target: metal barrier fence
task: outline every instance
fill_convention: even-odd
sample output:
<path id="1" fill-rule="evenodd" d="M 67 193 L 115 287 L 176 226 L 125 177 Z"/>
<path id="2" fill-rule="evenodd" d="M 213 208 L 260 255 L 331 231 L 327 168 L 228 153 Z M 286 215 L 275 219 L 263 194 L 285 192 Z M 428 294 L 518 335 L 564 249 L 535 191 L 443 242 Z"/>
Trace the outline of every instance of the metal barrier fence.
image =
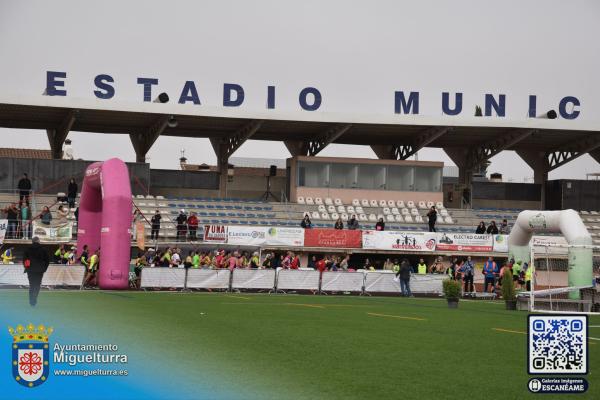
<path id="1" fill-rule="evenodd" d="M 44 276 L 42 282 L 42 286 L 53 287 L 77 287 L 81 289 L 85 275 L 85 267 L 81 265 L 72 265 L 50 264 Z M 29 285 L 27 274 L 24 273 L 24 268 L 22 264 L 11 264 L 7 265 L 0 265 L 0 287 L 5 286 L 28 287 Z"/>
<path id="2" fill-rule="evenodd" d="M 314 293 L 341 292 L 347 292 L 363 294 L 386 293 L 399 293 L 400 285 L 395 279 L 395 273 L 388 271 L 344 272 L 335 272 L 331 271 L 321 272 L 310 269 L 291 270 L 287 269 L 272 270 L 268 269 L 235 269 L 231 271 L 227 269 L 189 269 L 186 275 L 186 270 L 182 269 L 164 268 L 143 268 L 141 276 L 141 288 L 176 288 L 199 289 L 218 289 L 230 291 L 249 290 L 267 290 L 271 292 L 302 291 L 309 291 Z M 428 274 L 424 275 L 413 274 L 410 280 L 411 292 L 417 294 L 427 294 L 438 295 L 442 293 L 442 280 L 447 279 L 446 275 Z"/>
<path id="3" fill-rule="evenodd" d="M 389 271 L 345 272 L 335 272 L 331 271 L 321 272 L 310 269 L 291 270 L 285 269 L 274 270 L 270 269 L 236 269 L 232 271 L 228 269 L 189 269 L 156 267 L 142 269 L 140 287 L 144 289 L 153 288 L 197 289 L 234 291 L 247 290 L 262 290 L 271 292 L 306 291 L 316 293 L 339 292 L 348 292 L 361 294 L 396 293 L 400 291 L 399 283 L 395 279 L 395 274 Z M 44 276 L 41 286 L 50 287 L 74 287 L 81 288 L 86 273 L 84 266 L 51 264 Z M 448 276 L 432 274 L 421 275 L 413 274 L 410 279 L 411 293 L 438 295 L 442 293 L 442 282 Z M 19 287 L 28 287 L 29 283 L 22 264 L 11 264 L 9 265 L 0 265 L 0 286 Z"/>

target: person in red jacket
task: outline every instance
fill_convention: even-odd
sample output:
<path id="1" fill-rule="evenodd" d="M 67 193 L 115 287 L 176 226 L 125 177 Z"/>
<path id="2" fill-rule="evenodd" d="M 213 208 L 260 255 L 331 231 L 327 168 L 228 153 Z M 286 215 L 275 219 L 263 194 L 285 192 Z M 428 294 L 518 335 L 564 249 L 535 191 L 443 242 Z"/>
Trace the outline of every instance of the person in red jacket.
<path id="1" fill-rule="evenodd" d="M 195 212 L 192 212 L 188 218 L 187 221 L 189 236 L 189 240 L 192 241 L 196 241 L 196 234 L 198 227 L 198 219 Z"/>
<path id="2" fill-rule="evenodd" d="M 316 263 L 316 269 L 320 271 L 321 272 L 323 272 L 327 270 L 327 265 L 324 257 L 318 260 Z"/>
<path id="3" fill-rule="evenodd" d="M 290 269 L 299 269 L 300 265 L 300 260 L 298 255 L 293 253 L 292 252 L 292 257 L 293 257 L 290 265 Z"/>

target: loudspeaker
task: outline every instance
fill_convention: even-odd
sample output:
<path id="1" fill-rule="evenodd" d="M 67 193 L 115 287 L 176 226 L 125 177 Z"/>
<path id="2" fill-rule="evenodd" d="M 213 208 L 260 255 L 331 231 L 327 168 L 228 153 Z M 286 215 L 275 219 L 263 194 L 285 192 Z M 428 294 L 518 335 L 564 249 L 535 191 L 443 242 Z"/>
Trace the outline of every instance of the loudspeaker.
<path id="1" fill-rule="evenodd" d="M 168 94 L 163 92 L 164 93 L 160 93 L 157 98 L 157 102 L 162 103 L 167 103 L 169 101 L 169 97 Z"/>
<path id="2" fill-rule="evenodd" d="M 276 176 L 277 172 L 277 166 L 275 165 L 271 165 L 269 171 L 269 176 Z"/>
<path id="3" fill-rule="evenodd" d="M 557 118 L 557 114 L 555 110 L 551 110 L 547 112 L 546 115 L 548 119 L 555 119 Z"/>

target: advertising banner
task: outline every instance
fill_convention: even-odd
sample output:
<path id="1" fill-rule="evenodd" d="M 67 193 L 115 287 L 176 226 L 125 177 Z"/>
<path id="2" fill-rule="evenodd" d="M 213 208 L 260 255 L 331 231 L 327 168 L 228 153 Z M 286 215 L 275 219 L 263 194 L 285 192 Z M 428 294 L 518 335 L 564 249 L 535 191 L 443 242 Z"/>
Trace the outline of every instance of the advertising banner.
<path id="1" fill-rule="evenodd" d="M 459 251 L 484 252 L 489 252 L 493 251 L 493 239 L 492 235 L 482 234 L 449 234 L 443 233 L 438 235 L 438 242 L 436 246 L 436 250 Z"/>
<path id="2" fill-rule="evenodd" d="M 72 236 L 72 223 L 68 223 L 61 225 L 55 226 L 42 224 L 41 222 L 37 221 L 33 221 L 32 225 L 33 227 L 33 236 L 39 237 L 41 243 L 46 243 L 63 242 L 67 242 L 71 240 Z"/>
<path id="3" fill-rule="evenodd" d="M 204 228 L 203 242 L 222 243 L 227 243 L 228 236 L 227 233 L 227 226 L 221 225 L 205 225 Z"/>
<path id="4" fill-rule="evenodd" d="M 360 230 L 346 230 L 324 229 L 304 229 L 304 246 L 309 247 L 321 247 L 344 248 L 361 248 L 362 244 L 362 235 Z"/>
<path id="5" fill-rule="evenodd" d="M 499 234 L 497 235 L 493 235 L 493 251 L 496 252 L 501 252 L 505 253 L 508 252 L 508 235 L 505 235 Z"/>
<path id="6" fill-rule="evenodd" d="M 234 245 L 243 245 L 258 246 L 263 245 L 266 241 L 267 232 L 269 228 L 265 227 L 232 226 L 226 227 L 227 237 L 226 243 Z"/>
<path id="7" fill-rule="evenodd" d="M 274 246 L 293 246 L 295 247 L 304 246 L 304 228 L 288 228 L 270 227 L 267 231 L 266 244 Z"/>
<path id="8" fill-rule="evenodd" d="M 8 220 L 6 219 L 0 219 L 0 244 L 2 244 L 5 238 L 7 228 L 8 224 Z"/>
<path id="9" fill-rule="evenodd" d="M 136 221 L 135 224 L 136 244 L 140 250 L 144 250 L 145 248 L 145 226 L 143 222 L 141 221 Z"/>
<path id="10" fill-rule="evenodd" d="M 432 252 L 436 249 L 437 237 L 437 233 L 421 232 L 383 231 L 363 231 L 362 238 L 363 248 L 367 249 L 390 250 L 399 250 L 425 252 Z"/>

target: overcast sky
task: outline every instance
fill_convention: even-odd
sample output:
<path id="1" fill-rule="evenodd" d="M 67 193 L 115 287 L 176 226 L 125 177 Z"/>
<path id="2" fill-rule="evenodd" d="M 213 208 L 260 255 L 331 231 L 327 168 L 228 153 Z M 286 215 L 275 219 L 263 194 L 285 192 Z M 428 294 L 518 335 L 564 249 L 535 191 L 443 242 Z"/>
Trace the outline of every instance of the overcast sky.
<path id="1" fill-rule="evenodd" d="M 264 110 L 266 85 L 277 85 L 277 112 L 298 112 L 298 90 L 313 85 L 323 92 L 323 104 L 320 113 L 390 114 L 394 90 L 420 91 L 422 115 L 439 116 L 441 91 L 464 92 L 465 109 L 471 110 L 473 104 L 481 104 L 484 93 L 507 94 L 507 119 L 524 119 L 528 94 L 537 94 L 540 109 L 553 108 L 564 95 L 576 96 L 582 101 L 581 116 L 573 124 L 585 123 L 600 131 L 600 80 L 596 77 L 600 68 L 600 1 L 520 0 L 493 1 L 473 0 L 376 1 L 310 0 L 302 1 L 266 0 L 176 1 L 104 2 L 0 0 L 0 96 L 42 96 L 47 70 L 67 71 L 68 99 L 94 100 L 93 76 L 103 72 L 115 77 L 116 95 L 111 104 L 141 104 L 141 91 L 135 77 L 159 77 L 159 87 L 176 100 L 186 80 L 196 81 L 203 107 L 220 107 L 223 82 L 243 84 L 247 94 L 243 111 Z M 147 156 L 153 168 L 177 168 L 181 148 L 190 162 L 215 164 L 216 159 L 208 139 L 159 138 Z M 116 156 L 128 161 L 136 161 L 128 135 L 110 135 L 70 132 L 77 158 L 100 160 Z M 504 152 L 493 158 L 488 172 L 501 172 L 507 180 L 523 181 L 534 176 L 528 165 L 512 152 Z M 45 131 L 0 129 L 3 146 L 49 149 Z M 247 141 L 234 155 L 240 157 L 286 158 L 290 156 L 282 142 Z M 586 178 L 586 173 L 600 172 L 598 163 L 586 155 L 550 173 L 550 178 Z M 376 157 L 367 146 L 329 145 L 320 156 Z M 451 166 L 452 162 L 440 149 L 423 149 L 418 155 L 420 160 L 440 160 Z"/>

